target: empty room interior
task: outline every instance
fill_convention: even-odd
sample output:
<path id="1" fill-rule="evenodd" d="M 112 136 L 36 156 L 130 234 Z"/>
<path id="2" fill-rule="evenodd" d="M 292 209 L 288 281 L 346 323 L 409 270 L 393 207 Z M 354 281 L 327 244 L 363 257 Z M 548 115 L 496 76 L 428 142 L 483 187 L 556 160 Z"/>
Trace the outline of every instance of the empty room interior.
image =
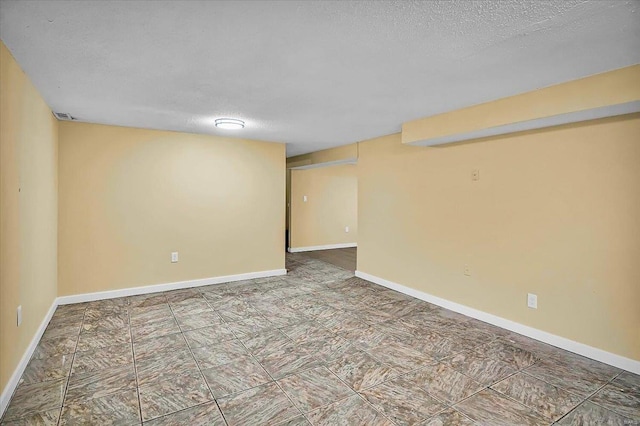
<path id="1" fill-rule="evenodd" d="M 640 1 L 626 1 L 64 1 L 0 0 L 0 425 L 219 425 L 640 425 Z"/>

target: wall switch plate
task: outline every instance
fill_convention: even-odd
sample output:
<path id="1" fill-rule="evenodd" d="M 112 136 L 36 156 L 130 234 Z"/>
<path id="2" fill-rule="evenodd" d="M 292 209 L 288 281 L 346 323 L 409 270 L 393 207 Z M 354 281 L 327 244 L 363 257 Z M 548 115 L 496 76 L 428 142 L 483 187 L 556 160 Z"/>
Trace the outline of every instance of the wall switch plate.
<path id="1" fill-rule="evenodd" d="M 529 293 L 528 292 L 527 299 L 527 305 L 528 307 L 533 309 L 537 309 L 537 295 Z"/>
<path id="2" fill-rule="evenodd" d="M 469 265 L 465 264 L 463 268 L 463 272 L 465 276 L 471 276 L 471 273 Z"/>
<path id="3" fill-rule="evenodd" d="M 172 252 L 171 255 L 171 262 L 173 263 L 177 263 L 179 258 L 178 256 L 178 252 Z"/>
<path id="4" fill-rule="evenodd" d="M 345 228 L 345 232 L 348 233 L 349 233 L 349 226 L 346 226 Z"/>
<path id="5" fill-rule="evenodd" d="M 473 181 L 478 181 L 480 178 L 479 170 L 478 169 L 474 169 L 473 171 L 472 169 L 471 177 Z"/>
<path id="6" fill-rule="evenodd" d="M 303 197 L 303 202 L 307 202 L 307 197 L 305 194 Z"/>
<path id="7" fill-rule="evenodd" d="M 17 326 L 20 326 L 22 322 L 22 309 L 21 305 L 17 307 Z"/>

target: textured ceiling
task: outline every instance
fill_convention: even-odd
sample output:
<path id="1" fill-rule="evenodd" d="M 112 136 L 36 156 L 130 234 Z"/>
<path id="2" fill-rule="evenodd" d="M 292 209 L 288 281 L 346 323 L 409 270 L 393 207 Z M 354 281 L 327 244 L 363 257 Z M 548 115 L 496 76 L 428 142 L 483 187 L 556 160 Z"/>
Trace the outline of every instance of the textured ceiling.
<path id="1" fill-rule="evenodd" d="M 227 135 L 288 143 L 286 153 L 290 156 L 397 132 L 403 122 L 629 65 L 640 63 L 640 1 L 502 1 L 482 2 L 460 1 L 353 1 L 217 1 L 126 1 L 9 1 L 0 1 L 0 36 L 54 111 L 69 112 L 83 121 L 130 126 Z M 213 125 L 213 119 L 223 116 L 245 119 L 247 127 L 240 132 L 219 131 Z"/>

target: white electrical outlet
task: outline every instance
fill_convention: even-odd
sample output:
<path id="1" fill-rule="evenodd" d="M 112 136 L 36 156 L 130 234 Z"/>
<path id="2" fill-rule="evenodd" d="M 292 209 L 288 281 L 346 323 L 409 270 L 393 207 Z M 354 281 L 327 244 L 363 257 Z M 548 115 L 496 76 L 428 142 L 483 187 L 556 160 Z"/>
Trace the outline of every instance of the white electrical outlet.
<path id="1" fill-rule="evenodd" d="M 479 170 L 478 169 L 474 169 L 473 171 L 472 169 L 471 177 L 473 181 L 478 181 L 480 178 Z"/>
<path id="2" fill-rule="evenodd" d="M 22 309 L 21 305 L 17 307 L 17 326 L 20 326 L 22 322 Z"/>
<path id="3" fill-rule="evenodd" d="M 537 295 L 529 293 L 528 292 L 527 299 L 527 305 L 528 307 L 533 309 L 537 309 Z"/>
<path id="4" fill-rule="evenodd" d="M 177 263 L 179 259 L 178 254 L 178 252 L 172 252 L 171 255 L 171 262 L 173 263 Z"/>
<path id="5" fill-rule="evenodd" d="M 465 264 L 463 268 L 463 272 L 465 276 L 471 276 L 471 273 L 470 268 L 468 264 Z"/>
<path id="6" fill-rule="evenodd" d="M 349 233 L 349 226 L 346 226 L 345 228 L 345 232 L 348 233 Z"/>
<path id="7" fill-rule="evenodd" d="M 306 195 L 304 195 L 303 198 L 303 202 L 307 202 L 308 199 Z"/>

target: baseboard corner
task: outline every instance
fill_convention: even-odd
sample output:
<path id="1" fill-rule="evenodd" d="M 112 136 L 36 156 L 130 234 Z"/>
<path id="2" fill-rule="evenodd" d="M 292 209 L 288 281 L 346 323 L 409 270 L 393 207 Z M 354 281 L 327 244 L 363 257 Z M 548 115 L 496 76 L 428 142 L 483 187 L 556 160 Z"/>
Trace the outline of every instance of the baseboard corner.
<path id="1" fill-rule="evenodd" d="M 35 333 L 28 346 L 5 387 L 0 395 L 0 419 L 3 416 L 25 370 L 34 352 L 58 305 L 58 298 L 55 298 L 50 307 Z"/>

